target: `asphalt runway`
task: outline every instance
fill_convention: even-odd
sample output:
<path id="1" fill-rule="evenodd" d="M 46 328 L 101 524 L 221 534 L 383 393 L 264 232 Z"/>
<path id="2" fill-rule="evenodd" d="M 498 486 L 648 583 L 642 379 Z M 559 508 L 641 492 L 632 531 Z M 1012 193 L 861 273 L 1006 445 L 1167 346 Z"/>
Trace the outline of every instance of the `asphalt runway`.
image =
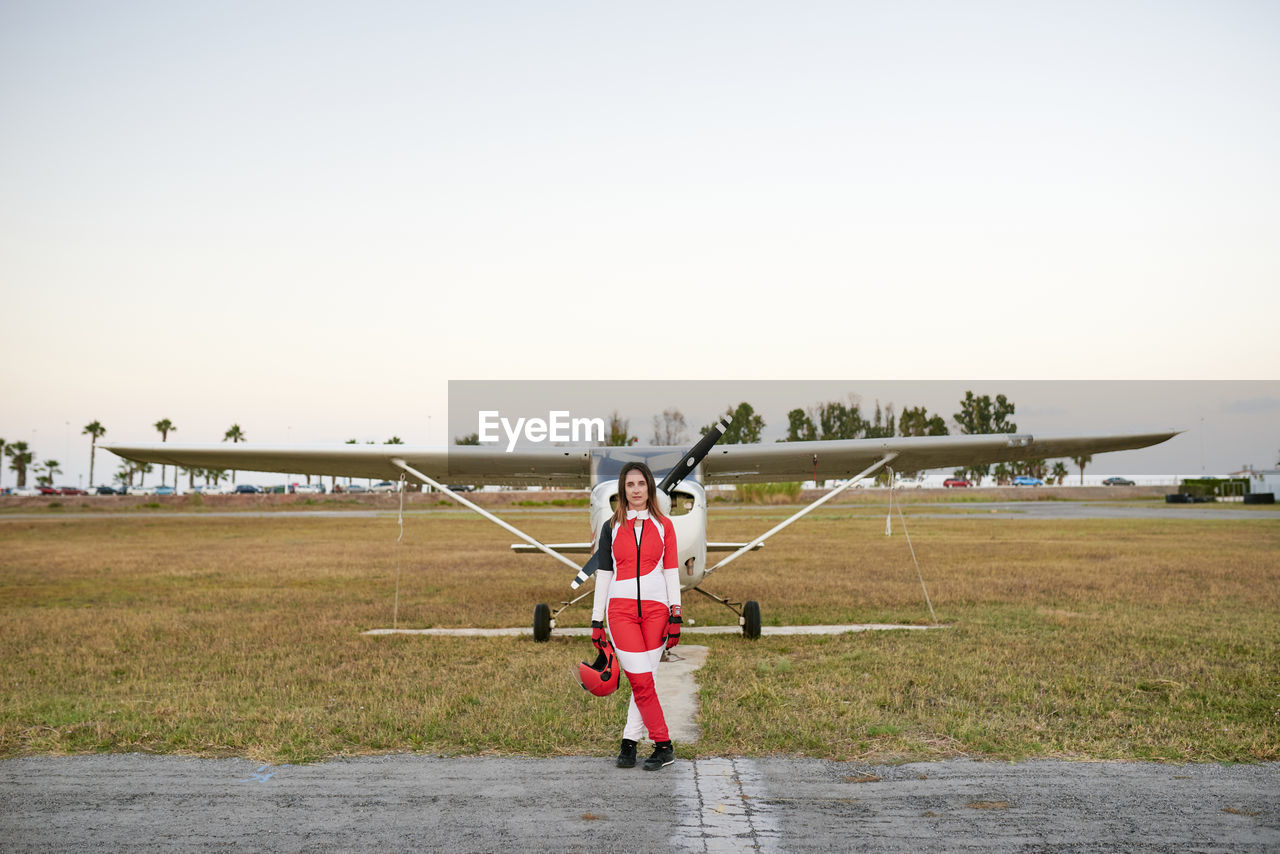
<path id="1" fill-rule="evenodd" d="M 1280 852 L 1280 765 L 1167 765 L 1147 763 L 1083 763 L 1047 760 L 1007 763 L 958 760 L 882 767 L 802 759 L 709 758 L 681 761 L 659 772 L 614 769 L 611 756 L 586 758 L 447 758 L 401 755 L 338 760 L 307 766 L 271 766 L 240 759 L 209 760 L 135 755 L 18 758 L 0 762 L 0 848 L 6 852 L 230 850 L 242 851 L 781 852 L 875 851 Z"/>

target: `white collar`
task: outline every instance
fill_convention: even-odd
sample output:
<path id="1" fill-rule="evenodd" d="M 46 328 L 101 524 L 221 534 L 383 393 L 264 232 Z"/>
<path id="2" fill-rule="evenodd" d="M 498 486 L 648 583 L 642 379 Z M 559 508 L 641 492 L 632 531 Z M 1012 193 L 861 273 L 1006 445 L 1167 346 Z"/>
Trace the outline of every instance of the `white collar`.
<path id="1" fill-rule="evenodd" d="M 642 520 L 646 520 L 650 518 L 650 514 L 647 509 L 638 511 L 628 509 L 626 512 L 626 517 L 628 521 L 638 518 Z"/>

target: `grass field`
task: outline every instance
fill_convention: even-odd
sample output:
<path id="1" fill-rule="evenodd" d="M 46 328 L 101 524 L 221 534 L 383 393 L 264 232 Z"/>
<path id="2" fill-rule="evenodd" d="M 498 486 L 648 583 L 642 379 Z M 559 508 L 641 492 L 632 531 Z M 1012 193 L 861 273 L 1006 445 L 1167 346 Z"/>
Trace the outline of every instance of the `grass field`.
<path id="1" fill-rule="evenodd" d="M 574 684 L 570 670 L 591 651 L 582 639 L 369 637 L 359 632 L 397 622 L 402 627 L 528 625 L 534 604 L 568 594 L 568 572 L 545 557 L 510 555 L 510 537 L 486 521 L 463 516 L 409 519 L 401 546 L 394 518 L 57 518 L 0 520 L 0 756 L 140 750 L 296 762 L 371 752 L 602 754 L 614 749 L 624 715 L 625 691 L 601 701 Z M 1280 524 L 1275 519 L 1030 521 L 957 516 L 910 519 L 913 542 L 944 630 L 744 641 L 735 635 L 697 638 L 712 651 L 700 674 L 702 742 L 677 747 L 682 755 L 785 754 L 887 761 L 957 756 L 1119 758 L 1206 761 L 1280 760 Z M 766 624 L 929 621 L 905 540 L 883 535 L 883 519 L 837 507 L 812 516 L 706 583 L 715 593 L 761 601 Z M 716 539 L 747 539 L 783 517 L 785 509 L 712 511 Z M 578 513 L 524 513 L 517 522 L 547 541 L 573 541 L 584 536 Z M 701 623 L 733 623 L 729 611 L 688 593 L 686 613 Z M 580 607 L 561 623 L 584 625 L 590 614 Z"/>

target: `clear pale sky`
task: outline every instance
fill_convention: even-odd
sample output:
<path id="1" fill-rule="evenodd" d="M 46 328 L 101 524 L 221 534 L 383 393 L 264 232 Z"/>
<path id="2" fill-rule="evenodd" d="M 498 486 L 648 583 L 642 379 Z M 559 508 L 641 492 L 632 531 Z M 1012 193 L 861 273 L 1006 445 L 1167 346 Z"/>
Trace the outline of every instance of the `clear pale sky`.
<path id="1" fill-rule="evenodd" d="M 631 6 L 571 3 L 54 2 L 0 5 L 0 439 L 30 441 L 39 459 L 59 458 L 70 483 L 88 467 L 82 425 L 100 419 L 112 441 L 158 440 L 151 423 L 167 417 L 179 426 L 170 441 L 217 441 L 234 421 L 255 441 L 340 441 L 347 438 L 445 443 L 448 379 L 927 379 L 931 380 L 1146 379 L 1276 380 L 1280 357 L 1280 5 L 1270 2 L 660 3 Z"/>

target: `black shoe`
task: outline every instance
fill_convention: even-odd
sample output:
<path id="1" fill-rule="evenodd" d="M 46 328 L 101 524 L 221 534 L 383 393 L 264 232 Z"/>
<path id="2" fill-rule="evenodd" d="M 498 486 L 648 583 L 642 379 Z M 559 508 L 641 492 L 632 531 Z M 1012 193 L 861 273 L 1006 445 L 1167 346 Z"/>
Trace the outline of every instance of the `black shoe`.
<path id="1" fill-rule="evenodd" d="M 659 769 L 674 763 L 674 751 L 673 744 L 669 741 L 656 743 L 653 754 L 645 760 L 643 765 L 644 769 L 650 771 Z"/>
<path id="2" fill-rule="evenodd" d="M 637 742 L 629 739 L 624 738 L 621 743 L 621 749 L 616 761 L 616 767 L 621 768 L 631 768 L 635 767 L 637 759 Z"/>

